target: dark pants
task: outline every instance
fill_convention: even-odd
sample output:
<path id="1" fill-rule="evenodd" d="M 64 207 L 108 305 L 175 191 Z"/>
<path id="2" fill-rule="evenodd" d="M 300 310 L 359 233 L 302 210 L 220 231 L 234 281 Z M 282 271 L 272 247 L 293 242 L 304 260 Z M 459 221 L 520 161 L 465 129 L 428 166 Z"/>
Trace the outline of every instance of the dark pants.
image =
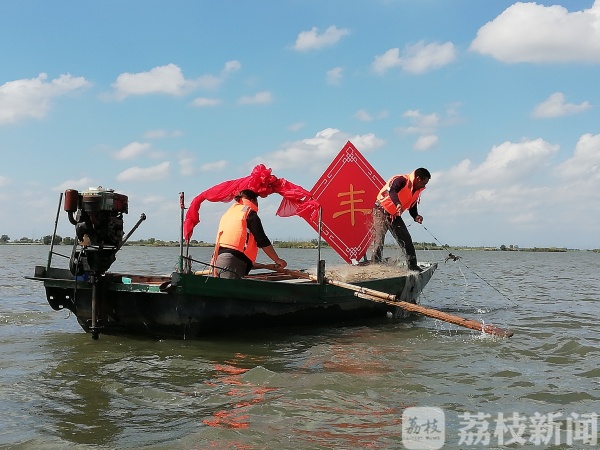
<path id="1" fill-rule="evenodd" d="M 249 273 L 250 268 L 247 261 L 237 257 L 231 253 L 224 252 L 219 254 L 214 264 L 216 267 L 216 276 L 220 278 L 237 279 L 244 277 Z"/>
<path id="2" fill-rule="evenodd" d="M 374 244 L 372 259 L 373 262 L 382 262 L 383 258 L 383 250 L 386 232 L 390 231 L 399 246 L 405 250 L 407 256 L 409 267 L 415 267 L 417 263 L 415 248 L 411 237 L 406 225 L 400 216 L 393 217 L 389 214 L 380 206 L 373 207 L 373 222 Z"/>

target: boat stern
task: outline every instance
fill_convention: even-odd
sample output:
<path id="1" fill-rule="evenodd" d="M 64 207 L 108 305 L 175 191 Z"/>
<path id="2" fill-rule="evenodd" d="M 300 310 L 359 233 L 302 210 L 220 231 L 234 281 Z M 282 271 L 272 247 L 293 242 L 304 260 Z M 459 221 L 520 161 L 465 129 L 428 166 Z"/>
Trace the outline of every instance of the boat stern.
<path id="1" fill-rule="evenodd" d="M 74 277 L 69 270 L 65 269 L 52 268 L 48 268 L 44 266 L 35 266 L 34 271 L 34 276 L 25 278 L 43 282 L 46 294 L 46 298 L 50 306 L 55 310 L 67 309 L 75 313 L 76 308 L 73 295 L 76 289 L 84 289 L 88 288 L 88 284 L 84 282 L 83 277 Z"/>

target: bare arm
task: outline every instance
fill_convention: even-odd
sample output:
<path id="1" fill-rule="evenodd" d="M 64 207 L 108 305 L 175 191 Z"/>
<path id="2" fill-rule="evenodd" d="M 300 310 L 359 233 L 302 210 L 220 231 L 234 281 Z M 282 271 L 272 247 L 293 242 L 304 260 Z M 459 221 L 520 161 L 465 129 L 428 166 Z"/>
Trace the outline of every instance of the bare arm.
<path id="1" fill-rule="evenodd" d="M 284 268 L 287 266 L 287 262 L 279 257 L 274 248 L 272 245 L 268 245 L 270 246 L 262 247 L 262 249 L 269 258 L 273 260 L 275 264 L 279 266 L 280 268 Z"/>

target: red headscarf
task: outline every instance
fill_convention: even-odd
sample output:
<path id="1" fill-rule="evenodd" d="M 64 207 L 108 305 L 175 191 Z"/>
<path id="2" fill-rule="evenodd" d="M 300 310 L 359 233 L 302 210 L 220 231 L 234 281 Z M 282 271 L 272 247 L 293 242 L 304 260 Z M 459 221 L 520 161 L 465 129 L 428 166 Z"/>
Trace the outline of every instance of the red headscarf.
<path id="1" fill-rule="evenodd" d="M 195 197 L 191 202 L 184 221 L 184 237 L 188 242 L 192 235 L 194 227 L 200 222 L 199 211 L 201 203 L 205 200 L 213 202 L 230 202 L 241 190 L 248 189 L 253 191 L 263 198 L 273 193 L 277 193 L 284 196 L 276 214 L 281 217 L 288 217 L 294 215 L 298 215 L 305 218 L 314 216 L 318 212 L 319 204 L 308 191 L 282 178 L 278 178 L 271 174 L 271 170 L 260 164 L 255 167 L 249 176 L 223 182 L 204 191 Z"/>

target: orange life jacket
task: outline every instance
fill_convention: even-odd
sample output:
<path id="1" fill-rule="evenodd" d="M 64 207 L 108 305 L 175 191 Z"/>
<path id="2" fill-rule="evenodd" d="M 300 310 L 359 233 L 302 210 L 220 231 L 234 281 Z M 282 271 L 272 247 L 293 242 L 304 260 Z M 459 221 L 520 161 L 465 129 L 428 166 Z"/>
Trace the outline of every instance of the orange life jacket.
<path id="1" fill-rule="evenodd" d="M 377 198 L 378 203 L 391 215 L 398 216 L 402 214 L 405 210 L 409 209 L 414 205 L 420 201 L 420 194 L 426 187 L 419 189 L 413 193 L 413 184 L 416 176 L 414 170 L 412 173 L 403 175 L 396 175 L 389 179 L 388 181 L 379 192 Z M 400 202 L 399 208 L 394 204 L 389 195 L 389 189 L 394 180 L 399 177 L 402 177 L 406 179 L 406 184 L 398 193 L 398 198 Z"/>
<path id="2" fill-rule="evenodd" d="M 248 214 L 252 211 L 258 211 L 258 206 L 253 203 L 249 200 L 243 198 L 240 203 L 233 204 L 225 214 L 221 218 L 216 239 L 215 256 L 218 252 L 218 247 L 225 247 L 240 251 L 254 263 L 257 257 L 258 251 L 258 247 L 255 239 L 253 235 L 247 227 L 247 220 Z"/>

